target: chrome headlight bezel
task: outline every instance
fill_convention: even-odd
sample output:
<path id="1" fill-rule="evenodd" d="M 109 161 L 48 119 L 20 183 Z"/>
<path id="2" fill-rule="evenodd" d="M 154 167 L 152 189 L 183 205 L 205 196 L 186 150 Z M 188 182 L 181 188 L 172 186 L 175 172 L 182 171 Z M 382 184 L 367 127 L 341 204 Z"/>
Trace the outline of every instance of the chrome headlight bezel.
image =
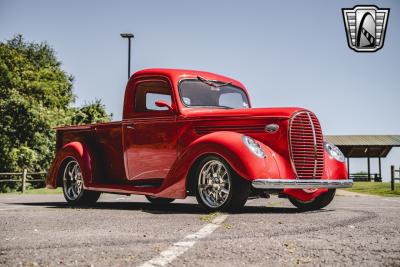
<path id="1" fill-rule="evenodd" d="M 256 156 L 260 158 L 266 158 L 266 156 L 263 150 L 257 141 L 250 137 L 243 134 L 242 139 L 243 142 L 249 150 Z"/>
<path id="2" fill-rule="evenodd" d="M 338 147 L 333 144 L 332 144 L 328 142 L 324 142 L 324 147 L 325 149 L 331 157 L 340 162 L 344 163 L 345 161 L 345 157 L 344 155 Z"/>

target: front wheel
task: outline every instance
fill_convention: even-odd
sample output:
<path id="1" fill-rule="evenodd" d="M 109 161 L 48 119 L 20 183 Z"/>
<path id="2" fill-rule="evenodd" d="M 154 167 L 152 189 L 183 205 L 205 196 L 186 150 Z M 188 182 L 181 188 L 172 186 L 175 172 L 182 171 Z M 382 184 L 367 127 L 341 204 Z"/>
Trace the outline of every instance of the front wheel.
<path id="1" fill-rule="evenodd" d="M 200 163 L 196 172 L 196 197 L 199 204 L 208 211 L 216 211 L 220 210 L 237 211 L 241 209 L 246 203 L 250 190 L 250 183 L 236 174 L 224 159 L 214 156 L 206 156 Z"/>
<path id="2" fill-rule="evenodd" d="M 77 160 L 73 158 L 68 158 L 64 166 L 62 178 L 63 189 L 63 193 L 65 198 L 70 205 L 88 205 L 93 204 L 97 201 L 100 196 L 101 192 L 91 191 L 85 190 L 83 186 L 83 176 L 79 164 Z"/>
<path id="3" fill-rule="evenodd" d="M 295 206 L 301 210 L 304 211 L 309 211 L 321 209 L 325 207 L 330 204 L 333 199 L 335 195 L 336 189 L 329 189 L 328 191 L 318 196 L 314 199 L 310 201 L 304 202 L 297 199 L 293 197 L 289 197 L 289 201 Z"/>

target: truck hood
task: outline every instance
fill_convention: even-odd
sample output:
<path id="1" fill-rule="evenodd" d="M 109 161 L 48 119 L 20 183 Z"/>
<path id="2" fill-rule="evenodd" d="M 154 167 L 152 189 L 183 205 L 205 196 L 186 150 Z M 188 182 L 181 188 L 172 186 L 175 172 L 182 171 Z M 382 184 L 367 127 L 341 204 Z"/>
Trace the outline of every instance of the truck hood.
<path id="1" fill-rule="evenodd" d="M 305 110 L 306 109 L 295 107 L 290 107 L 286 108 L 259 108 L 237 109 L 208 109 L 204 108 L 186 109 L 182 115 L 182 119 L 192 122 L 191 126 L 195 134 L 200 135 L 204 135 L 220 131 L 231 131 L 247 135 L 263 143 L 280 155 L 289 158 L 288 139 L 288 134 L 289 120 L 296 112 Z M 275 133 L 266 133 L 265 128 L 267 124 L 277 124 L 280 129 Z"/>
<path id="2" fill-rule="evenodd" d="M 211 117 L 209 118 L 222 117 L 255 117 L 253 118 L 262 117 L 267 118 L 286 119 L 290 118 L 293 114 L 297 112 L 306 109 L 297 107 L 280 107 L 278 108 L 258 108 L 236 109 L 229 109 L 195 108 L 186 108 L 182 110 L 182 116 L 186 118 L 204 118 Z"/>

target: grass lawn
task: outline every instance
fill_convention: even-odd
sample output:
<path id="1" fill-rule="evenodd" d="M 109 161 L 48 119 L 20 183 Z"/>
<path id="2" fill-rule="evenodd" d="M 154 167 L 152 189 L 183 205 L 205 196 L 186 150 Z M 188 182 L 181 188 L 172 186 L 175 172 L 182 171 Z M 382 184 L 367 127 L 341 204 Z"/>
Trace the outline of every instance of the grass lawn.
<path id="1" fill-rule="evenodd" d="M 391 187 L 390 182 L 354 182 L 353 187 L 351 188 L 345 189 L 343 190 L 359 193 L 382 196 L 400 196 L 400 183 L 395 183 L 395 190 L 391 192 Z"/>
<path id="2" fill-rule="evenodd" d="M 33 189 L 27 190 L 26 189 L 25 194 L 63 194 L 61 186 L 56 189 L 49 189 L 45 188 Z M 21 194 L 21 192 L 19 191 L 17 192 L 11 192 L 6 194 Z"/>

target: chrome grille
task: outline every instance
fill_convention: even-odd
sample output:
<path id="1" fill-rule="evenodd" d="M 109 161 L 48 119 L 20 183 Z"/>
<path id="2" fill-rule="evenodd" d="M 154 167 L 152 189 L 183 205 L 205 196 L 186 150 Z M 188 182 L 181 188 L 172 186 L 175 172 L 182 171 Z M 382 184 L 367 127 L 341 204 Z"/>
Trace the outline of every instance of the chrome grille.
<path id="1" fill-rule="evenodd" d="M 295 114 L 291 119 L 289 125 L 289 145 L 292 163 L 297 175 L 297 178 L 302 179 L 318 179 L 322 178 L 324 167 L 324 156 L 323 137 L 321 127 L 317 118 L 312 112 L 304 111 Z"/>

